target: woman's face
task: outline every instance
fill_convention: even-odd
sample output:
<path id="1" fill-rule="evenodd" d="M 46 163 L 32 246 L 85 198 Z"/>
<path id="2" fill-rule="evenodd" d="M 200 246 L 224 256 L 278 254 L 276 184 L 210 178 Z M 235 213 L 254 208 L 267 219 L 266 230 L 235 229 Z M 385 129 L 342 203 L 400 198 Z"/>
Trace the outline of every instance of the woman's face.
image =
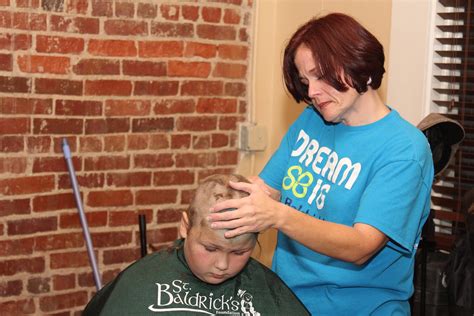
<path id="1" fill-rule="evenodd" d="M 340 92 L 324 81 L 320 79 L 321 73 L 319 65 L 315 61 L 311 52 L 306 46 L 302 45 L 297 50 L 295 56 L 295 64 L 298 70 L 301 82 L 308 87 L 308 95 L 311 99 L 314 106 L 327 122 L 337 123 L 341 122 L 347 125 L 352 125 L 351 122 L 358 121 L 360 114 L 357 102 L 360 96 L 354 88 L 348 86 L 348 90 L 344 92 Z"/>
<path id="2" fill-rule="evenodd" d="M 186 260 L 193 274 L 204 282 L 212 284 L 218 284 L 238 274 L 244 267 L 248 261 L 256 243 L 256 238 L 252 237 L 235 239 L 227 239 L 219 232 L 208 228 L 196 226 L 185 232 L 181 232 L 181 236 L 185 238 L 184 245 L 184 252 Z"/>

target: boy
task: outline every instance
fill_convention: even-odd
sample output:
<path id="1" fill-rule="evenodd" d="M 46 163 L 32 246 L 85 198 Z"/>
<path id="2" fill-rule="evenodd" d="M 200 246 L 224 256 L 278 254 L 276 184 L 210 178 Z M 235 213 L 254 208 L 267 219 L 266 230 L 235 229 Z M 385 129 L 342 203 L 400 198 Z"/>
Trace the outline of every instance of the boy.
<path id="1" fill-rule="evenodd" d="M 188 315 L 199 314 L 220 315 L 309 315 L 304 306 L 280 279 L 270 270 L 250 257 L 257 240 L 257 234 L 251 233 L 227 240 L 224 236 L 224 231 L 213 230 L 209 227 L 207 216 L 212 205 L 219 201 L 247 196 L 247 193 L 233 189 L 228 185 L 228 181 L 249 182 L 241 175 L 213 175 L 203 180 L 199 186 L 188 210 L 183 213 L 179 229 L 182 239 L 176 241 L 173 247 L 147 256 L 128 267 L 94 296 L 85 309 L 83 315 L 151 315 L 157 313 L 166 313 L 174 315 Z"/>

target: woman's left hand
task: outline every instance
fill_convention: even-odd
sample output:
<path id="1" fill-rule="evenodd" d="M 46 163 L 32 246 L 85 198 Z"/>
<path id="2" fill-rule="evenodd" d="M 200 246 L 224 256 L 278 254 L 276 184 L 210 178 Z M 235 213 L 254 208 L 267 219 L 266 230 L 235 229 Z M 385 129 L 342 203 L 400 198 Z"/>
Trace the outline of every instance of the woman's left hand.
<path id="1" fill-rule="evenodd" d="M 270 197 L 269 192 L 264 191 L 261 183 L 256 182 L 252 183 L 238 182 L 234 182 L 230 181 L 229 184 L 232 188 L 249 193 L 249 196 L 243 198 L 227 200 L 216 204 L 210 211 L 208 218 L 212 229 L 230 229 L 225 234 L 225 238 L 231 238 L 246 233 L 263 231 L 276 225 L 278 217 L 276 213 L 277 206 L 279 203 Z M 219 212 L 231 208 L 236 210 Z"/>

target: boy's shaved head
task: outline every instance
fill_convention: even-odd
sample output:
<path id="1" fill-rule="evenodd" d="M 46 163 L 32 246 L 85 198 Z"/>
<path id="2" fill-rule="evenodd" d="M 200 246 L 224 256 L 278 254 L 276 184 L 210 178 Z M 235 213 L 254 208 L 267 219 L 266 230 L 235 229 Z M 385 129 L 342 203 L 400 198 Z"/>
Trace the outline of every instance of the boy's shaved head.
<path id="1" fill-rule="evenodd" d="M 236 190 L 229 186 L 229 181 L 250 183 L 250 181 L 241 175 L 235 174 L 218 174 L 216 175 L 212 175 L 202 180 L 195 192 L 194 197 L 187 212 L 189 223 L 189 229 L 198 225 L 200 227 L 209 228 L 208 222 L 206 218 L 209 213 L 210 208 L 218 202 L 223 200 L 236 199 L 248 196 L 247 192 Z M 233 210 L 224 210 L 228 212 Z"/>

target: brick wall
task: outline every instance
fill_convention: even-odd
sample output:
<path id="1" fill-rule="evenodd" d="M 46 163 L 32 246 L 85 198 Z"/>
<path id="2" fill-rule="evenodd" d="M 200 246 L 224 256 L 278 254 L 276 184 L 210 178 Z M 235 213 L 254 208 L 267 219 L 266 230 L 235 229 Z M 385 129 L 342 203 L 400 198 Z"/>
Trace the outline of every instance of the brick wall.
<path id="1" fill-rule="evenodd" d="M 120 270 L 140 257 L 137 214 L 147 214 L 148 240 L 155 248 L 175 239 L 180 215 L 199 179 L 211 173 L 234 171 L 238 160 L 237 123 L 246 120 L 252 8 L 252 0 L 177 1 L 139 0 L 0 0 L 0 306 L 0 315 L 78 315 L 95 290 L 91 269 L 61 147 L 63 136 L 69 142 L 103 282 L 110 281 Z"/>

